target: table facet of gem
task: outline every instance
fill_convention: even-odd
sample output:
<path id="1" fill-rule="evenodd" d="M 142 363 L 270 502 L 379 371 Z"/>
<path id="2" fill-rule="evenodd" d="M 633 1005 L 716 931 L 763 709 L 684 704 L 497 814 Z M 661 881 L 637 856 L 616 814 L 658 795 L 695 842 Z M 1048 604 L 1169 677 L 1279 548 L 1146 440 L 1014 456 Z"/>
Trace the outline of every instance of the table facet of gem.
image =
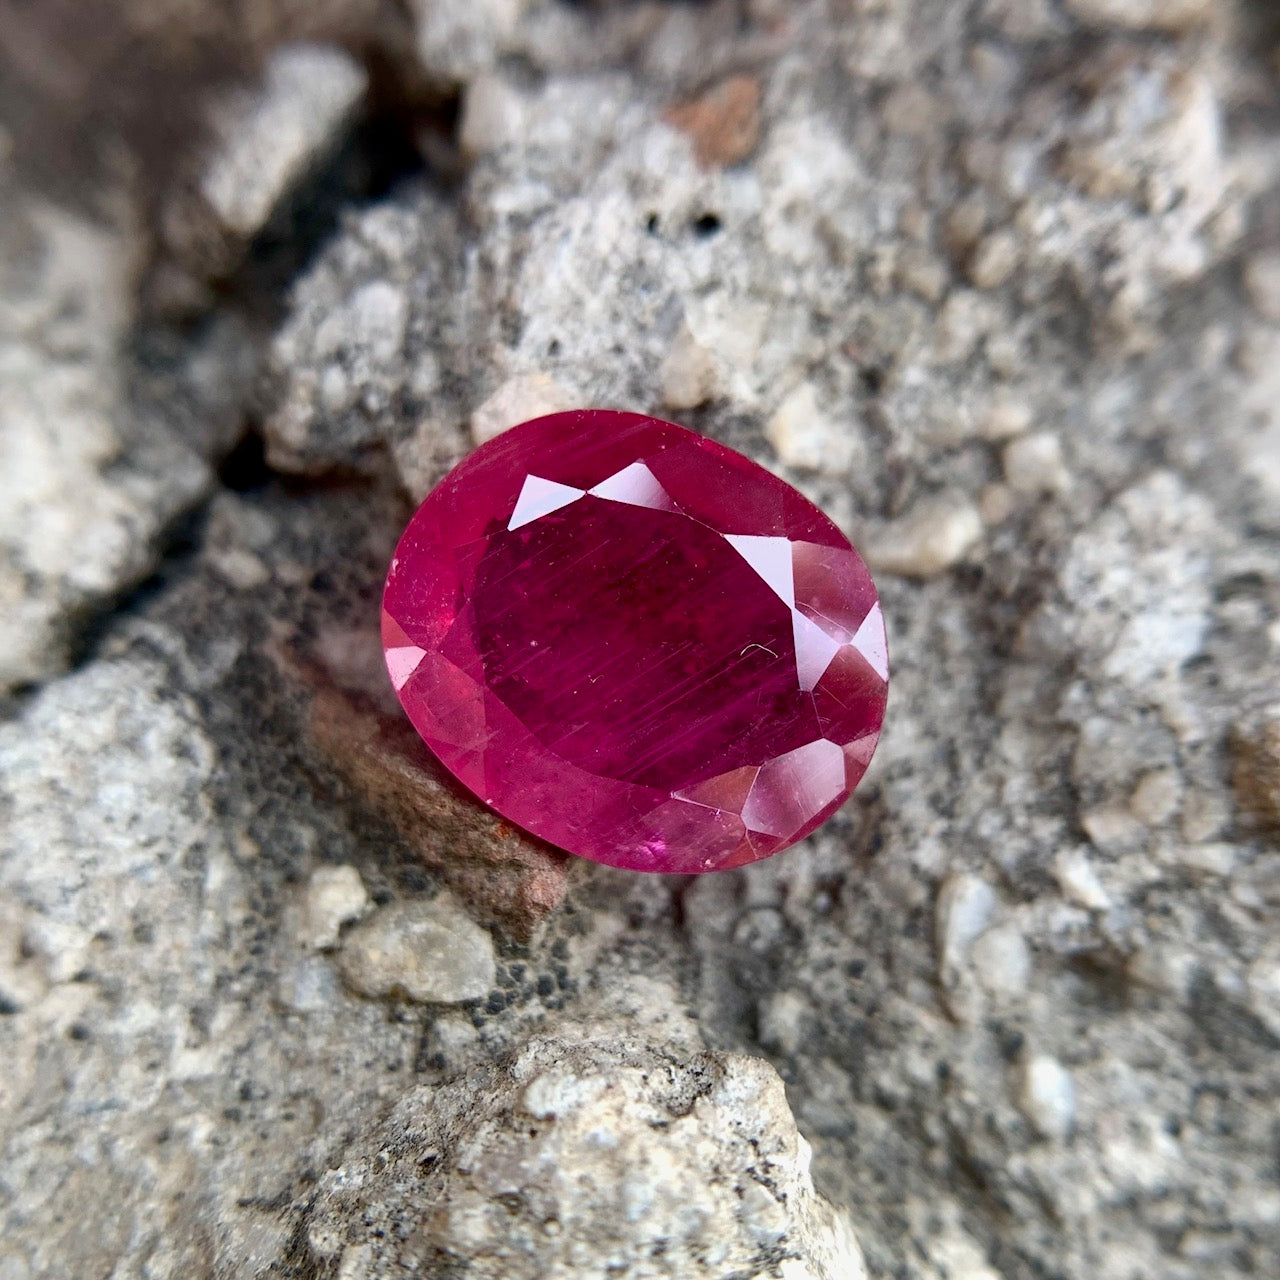
<path id="1" fill-rule="evenodd" d="M 392 559 L 383 601 L 382 636 L 390 678 L 413 725 L 447 769 L 496 812 L 553 845 L 598 862 L 647 872 L 696 873 L 742 865 L 774 854 L 806 836 L 835 812 L 862 778 L 878 739 L 887 700 L 888 650 L 880 604 L 867 568 L 838 528 L 796 490 L 741 454 L 675 424 L 632 413 L 583 409 L 524 422 L 477 449 L 439 484 L 411 519 Z"/>

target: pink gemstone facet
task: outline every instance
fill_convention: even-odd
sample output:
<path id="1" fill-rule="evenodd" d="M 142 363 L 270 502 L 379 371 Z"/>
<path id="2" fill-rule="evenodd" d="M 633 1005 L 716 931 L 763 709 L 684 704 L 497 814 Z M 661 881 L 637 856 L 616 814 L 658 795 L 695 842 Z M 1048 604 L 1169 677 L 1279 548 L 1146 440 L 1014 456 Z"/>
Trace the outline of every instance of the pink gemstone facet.
<path id="1" fill-rule="evenodd" d="M 813 831 L 839 808 L 864 773 L 878 739 L 887 698 L 888 658 L 881 608 L 866 566 L 835 525 L 794 489 L 742 455 L 679 426 L 636 414 L 591 410 L 552 415 L 519 425 L 479 448 L 443 480 L 413 516 L 393 557 L 382 606 L 383 645 L 393 686 L 416 729 L 449 770 L 487 804 L 522 828 L 570 852 L 613 866 L 687 874 L 737 866 L 774 854 Z"/>

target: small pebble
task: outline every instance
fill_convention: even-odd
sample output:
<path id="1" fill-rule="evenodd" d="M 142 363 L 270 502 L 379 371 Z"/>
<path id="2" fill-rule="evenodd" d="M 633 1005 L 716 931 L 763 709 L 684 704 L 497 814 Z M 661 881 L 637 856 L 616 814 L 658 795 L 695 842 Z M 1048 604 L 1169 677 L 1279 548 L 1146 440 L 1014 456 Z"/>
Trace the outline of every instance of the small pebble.
<path id="1" fill-rule="evenodd" d="M 989 929 L 978 937 L 971 948 L 971 962 L 980 983 L 990 994 L 998 996 L 1016 996 L 1026 991 L 1030 983 L 1032 968 L 1031 952 L 1020 929 L 1010 923 Z"/>
<path id="2" fill-rule="evenodd" d="M 569 410 L 576 407 L 572 393 L 543 372 L 513 376 L 508 379 L 474 411 L 470 421 L 471 437 L 477 446 L 494 438 L 511 427 L 540 416 Z"/>
<path id="3" fill-rule="evenodd" d="M 986 360 L 992 371 L 997 377 L 1007 380 L 1012 380 L 1023 373 L 1027 357 L 1024 344 L 1015 334 L 1007 332 L 995 332 L 988 335 L 986 345 Z"/>
<path id="4" fill-rule="evenodd" d="M 944 973 L 954 971 L 967 958 L 970 948 L 986 928 L 996 905 L 995 893 L 987 882 L 970 873 L 956 873 L 946 878 L 939 892 L 936 909 L 936 939 L 940 967 Z"/>
<path id="5" fill-rule="evenodd" d="M 945 107 L 930 91 L 917 81 L 908 81 L 891 92 L 883 105 L 882 112 L 885 125 L 891 132 L 912 137 L 928 137 L 935 134 L 946 115 Z"/>
<path id="6" fill-rule="evenodd" d="M 1175 847 L 1172 852 L 1174 862 L 1180 867 L 1196 874 L 1216 876 L 1224 878 L 1230 877 L 1235 870 L 1240 859 L 1240 850 L 1237 846 L 1224 842 L 1216 841 Z"/>
<path id="7" fill-rule="evenodd" d="M 780 991 L 769 995 L 760 1003 L 757 1013 L 760 1043 L 767 1048 L 789 1054 L 796 1053 L 804 1041 L 804 1023 L 809 1010 L 804 998 L 792 991 Z"/>
<path id="8" fill-rule="evenodd" d="M 1067 486 L 1069 478 L 1063 461 L 1060 442 L 1055 435 L 1045 432 L 1014 439 L 1003 449 L 1002 462 L 1006 482 L 1017 492 L 1032 494 L 1060 492 Z"/>
<path id="9" fill-rule="evenodd" d="M 897 280 L 901 287 L 932 304 L 937 304 L 944 296 L 951 276 L 946 265 L 932 253 L 919 246 L 905 246 L 897 256 L 896 263 Z"/>
<path id="10" fill-rule="evenodd" d="M 1006 228 L 985 237 L 976 248 L 969 265 L 969 277 L 973 284 L 982 289 L 989 290 L 1000 288 L 1009 281 L 1019 266 L 1020 250 L 1018 239 L 1014 232 Z"/>
<path id="11" fill-rule="evenodd" d="M 946 218 L 944 228 L 944 238 L 949 249 L 958 256 L 967 255 L 979 241 L 986 228 L 988 217 L 988 207 L 985 197 L 975 194 L 965 198 L 952 207 Z"/>
<path id="12" fill-rule="evenodd" d="M 979 430 L 983 439 L 990 441 L 1005 441 L 1024 434 L 1030 427 L 1032 420 L 1031 408 L 1023 401 L 1002 393 L 993 400 L 981 422 Z"/>
<path id="13" fill-rule="evenodd" d="M 819 408 L 814 387 L 808 382 L 799 385 L 788 395 L 766 425 L 765 433 L 783 463 L 800 469 L 817 470 L 832 474 L 847 472 L 853 460 L 854 438 L 850 424 L 843 427 L 833 421 Z"/>
<path id="14" fill-rule="evenodd" d="M 316 950 L 329 949 L 336 945 L 342 926 L 356 920 L 366 912 L 370 899 L 358 870 L 350 865 L 329 865 L 316 868 L 310 877 L 303 902 L 301 919 L 297 931 L 298 941 L 307 947 Z"/>
<path id="15" fill-rule="evenodd" d="M 357 993 L 373 997 L 401 995 L 420 1002 L 457 1003 L 486 996 L 496 982 L 496 963 L 493 943 L 489 933 L 475 924 L 447 894 L 431 900 L 410 899 L 384 907 L 354 929 L 346 939 L 339 957 L 342 976 Z"/>
<path id="16" fill-rule="evenodd" d="M 401 352 L 408 319 L 409 303 L 405 292 L 388 281 L 374 280 L 359 287 L 349 299 L 344 316 L 345 331 L 343 341 L 347 349 L 363 353 L 374 363 L 381 366 L 393 361 Z"/>
<path id="17" fill-rule="evenodd" d="M 227 547 L 209 551 L 210 562 L 217 573 L 232 586 L 240 590 L 253 590 L 266 584 L 270 579 L 270 571 L 262 559 L 251 551 L 243 548 Z"/>
<path id="18" fill-rule="evenodd" d="M 1111 899 L 1085 852 L 1079 849 L 1062 851 L 1055 860 L 1054 874 L 1063 893 L 1068 899 L 1089 910 L 1106 910 L 1111 904 Z"/>
<path id="19" fill-rule="evenodd" d="M 1016 500 L 1013 490 L 1005 484 L 995 483 L 983 486 L 978 499 L 978 508 L 983 524 L 988 527 L 994 527 L 1000 525 L 1010 517 L 1016 508 Z"/>
<path id="20" fill-rule="evenodd" d="M 717 380 L 715 359 L 684 325 L 678 334 L 660 369 L 659 374 L 663 406 L 677 410 L 692 409 L 710 400 L 715 395 Z"/>
<path id="21" fill-rule="evenodd" d="M 1130 798 L 1129 807 L 1135 817 L 1149 827 L 1158 827 L 1168 822 L 1176 813 L 1179 805 L 1182 788 L 1180 775 L 1173 769 L 1161 769 L 1149 772 L 1142 777 Z"/>
<path id="22" fill-rule="evenodd" d="M 1046 1139 L 1061 1141 L 1068 1137 L 1074 1125 L 1077 1107 L 1076 1090 L 1071 1074 L 1054 1057 L 1038 1055 L 1029 1059 L 1023 1066 L 1016 1097 L 1019 1108 L 1039 1134 Z"/>
<path id="23" fill-rule="evenodd" d="M 1128 809 L 1115 806 L 1102 806 L 1083 815 L 1082 825 L 1091 842 L 1101 851 L 1110 853 L 1129 852 L 1141 846 L 1146 838 L 1145 828 Z"/>
<path id="24" fill-rule="evenodd" d="M 904 517 L 869 532 L 862 542 L 865 558 L 873 570 L 910 577 L 928 578 L 936 576 L 955 566 L 981 538 L 983 530 L 981 517 L 976 507 L 968 498 L 953 493 L 923 500 Z"/>

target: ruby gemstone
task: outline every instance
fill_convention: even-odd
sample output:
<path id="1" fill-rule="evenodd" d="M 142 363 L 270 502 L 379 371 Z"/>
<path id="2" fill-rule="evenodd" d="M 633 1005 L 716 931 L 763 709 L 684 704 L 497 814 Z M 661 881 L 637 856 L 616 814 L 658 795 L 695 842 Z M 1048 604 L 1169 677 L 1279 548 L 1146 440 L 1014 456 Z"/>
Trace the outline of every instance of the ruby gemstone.
<path id="1" fill-rule="evenodd" d="M 797 491 L 750 460 L 681 426 L 631 413 L 593 410 L 555 414 L 518 425 L 473 452 L 428 496 L 407 527 L 390 566 L 383 603 L 382 636 L 390 678 L 414 727 L 449 770 L 487 804 L 522 828 L 570 852 L 614 866 L 654 872 L 695 873 L 737 866 L 771 855 L 809 834 L 839 808 L 864 773 L 878 739 L 887 699 L 887 639 L 875 588 L 861 559 L 835 525 Z"/>

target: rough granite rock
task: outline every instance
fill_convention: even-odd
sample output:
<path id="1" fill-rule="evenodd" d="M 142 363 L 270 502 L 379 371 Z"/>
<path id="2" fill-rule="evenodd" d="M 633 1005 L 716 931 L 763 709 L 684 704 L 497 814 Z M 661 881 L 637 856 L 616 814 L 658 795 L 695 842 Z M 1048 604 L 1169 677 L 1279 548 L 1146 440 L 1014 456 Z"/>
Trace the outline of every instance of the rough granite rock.
<path id="1" fill-rule="evenodd" d="M 361 1138 L 323 1179 L 303 1223 L 307 1258 L 291 1275 L 339 1275 L 359 1280 L 410 1274 L 510 1280 L 573 1280 L 610 1274 L 651 1280 L 661 1277 L 780 1277 L 786 1280 L 862 1280 L 866 1274 L 855 1238 L 845 1218 L 816 1195 L 809 1173 L 810 1149 L 791 1118 L 780 1077 L 756 1057 L 707 1053 L 687 1057 L 638 1037 L 623 1043 L 607 1028 L 529 1041 L 507 1060 L 480 1068 L 444 1088 L 412 1090 L 377 1130 Z"/>
<path id="2" fill-rule="evenodd" d="M 270 355 L 270 378 L 278 387 L 265 428 L 269 462 L 287 471 L 309 473 L 336 469 L 359 473 L 378 469 L 387 441 L 412 441 L 416 467 L 429 469 L 433 481 L 465 452 L 462 411 L 453 423 L 438 420 L 434 397 L 443 369 L 439 332 L 460 322 L 455 313 L 465 300 L 456 260 L 462 250 L 456 209 L 435 193 L 423 192 L 424 206 L 414 211 L 383 203 L 363 213 L 353 235 L 340 237 L 308 278 L 317 284 L 310 297 L 300 297 L 274 340 Z"/>
<path id="3" fill-rule="evenodd" d="M 126 351 L 132 317 L 138 241 L 127 232 L 13 188 L 9 176 L 0 171 L 0 196 L 6 209 L 0 247 L 0 563 L 0 691 L 47 677 L 67 666 L 83 619 L 146 577 L 156 566 L 169 526 L 210 491 L 207 455 L 240 417 L 234 383 L 247 384 L 234 335 L 213 333 L 206 346 L 226 348 L 215 358 L 224 385 L 200 387 L 198 367 L 166 404 L 148 404 L 132 385 Z"/>
<path id="4" fill-rule="evenodd" d="M 346 31 L 379 103 L 397 102 L 413 138 L 423 103 L 458 102 L 457 142 L 383 196 L 348 208 L 282 297 L 209 297 L 210 313 L 161 338 L 137 326 L 140 237 L 123 221 L 33 196 L 6 167 L 0 317 L 0 655 L 7 683 L 47 680 L 0 705 L 0 1278 L 116 1275 L 168 1278 L 610 1274 L 734 1279 L 862 1274 L 906 1280 L 1247 1280 L 1280 1273 L 1275 1097 L 1280 1096 L 1280 867 L 1275 696 L 1280 677 L 1279 81 L 1264 7 L 1087 0 L 756 0 L 700 4 L 425 1 L 386 29 L 363 1 L 202 7 L 132 0 L 120 20 L 154 47 Z M 663 410 L 779 468 L 843 524 L 876 563 L 895 664 L 895 692 L 878 757 L 853 803 L 799 849 L 745 870 L 693 880 L 633 876 L 545 852 L 450 789 L 415 749 L 389 699 L 373 629 L 384 565 L 410 506 L 450 464 L 527 400 Z M 343 969 L 377 922 L 382 953 L 414 960 L 412 923 L 445 893 L 492 948 L 492 980 L 452 1006 L 409 999 L 405 980 L 351 984 Z M 246 420 L 261 425 L 266 465 L 245 440 L 177 555 L 160 561 L 164 529 L 215 485 L 209 469 Z M 73 83 L 44 38 L 45 95 L 107 93 L 99 71 Z M 716 86 L 758 84 L 758 140 L 729 112 Z M 717 164 L 699 162 L 698 137 L 734 143 Z M 152 588 L 85 622 L 159 565 Z M 693 137 L 669 118 L 696 102 Z"/>
<path id="5" fill-rule="evenodd" d="M 354 117 L 368 86 L 365 70 L 341 48 L 296 43 L 283 46 L 271 53 L 256 88 L 228 90 L 210 107 L 211 138 L 205 143 L 207 152 L 189 186 L 175 194 L 161 216 L 166 248 L 189 270 L 203 276 L 224 277 L 239 265 L 250 244 L 299 186 L 341 142 Z"/>

